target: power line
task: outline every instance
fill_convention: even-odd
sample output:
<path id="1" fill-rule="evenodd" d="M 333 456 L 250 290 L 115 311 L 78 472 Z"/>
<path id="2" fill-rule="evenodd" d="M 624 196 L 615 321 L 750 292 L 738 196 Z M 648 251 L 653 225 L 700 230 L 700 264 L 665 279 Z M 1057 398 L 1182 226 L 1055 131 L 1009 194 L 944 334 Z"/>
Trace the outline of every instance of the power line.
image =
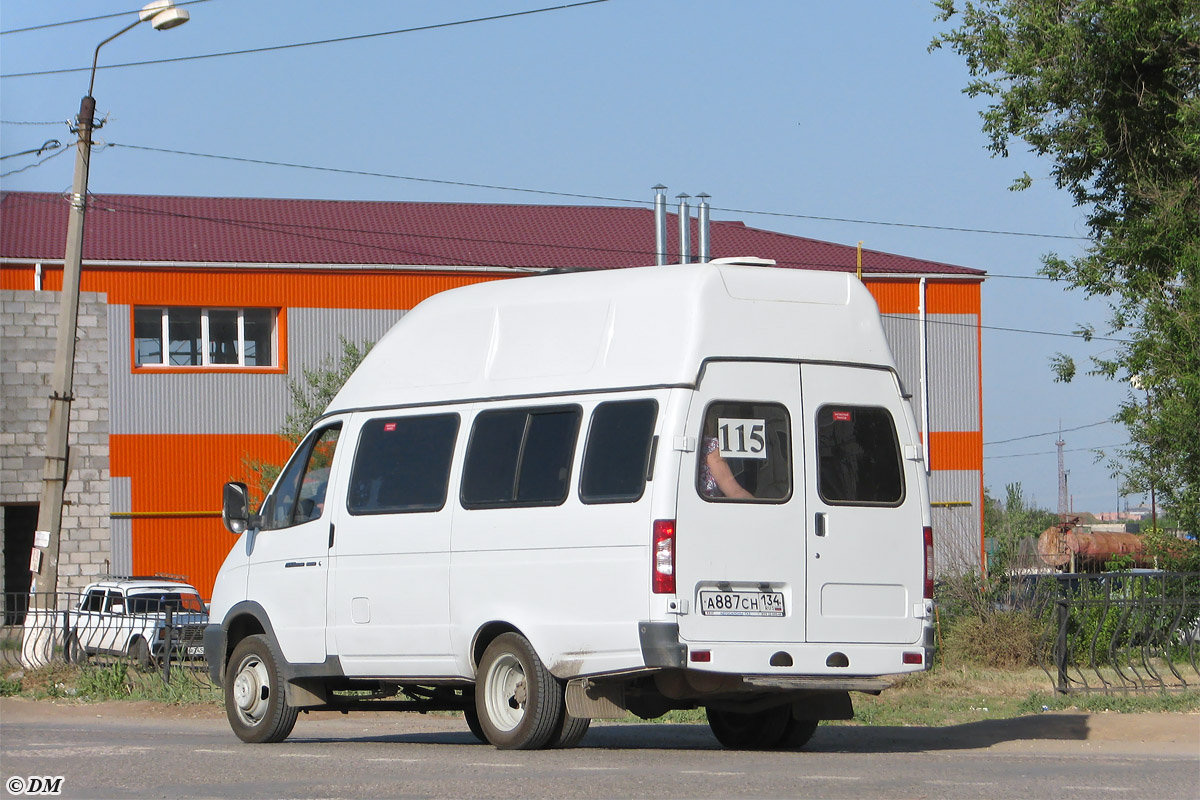
<path id="1" fill-rule="evenodd" d="M 39 155 L 45 151 L 57 149 L 63 147 L 60 141 L 51 139 L 45 142 L 39 147 L 5 155 L 0 155 L 0 160 L 5 160 L 11 158 L 29 155 Z"/>
<path id="2" fill-rule="evenodd" d="M 61 125 L 68 124 L 65 120 L 53 121 L 22 121 L 0 120 L 0 125 L 33 126 L 40 126 Z"/>
<path id="3" fill-rule="evenodd" d="M 0 178 L 5 178 L 40 166 L 70 150 L 72 148 L 61 147 L 49 155 L 36 162 L 17 169 L 11 170 L 0 174 Z"/>
<path id="4" fill-rule="evenodd" d="M 989 442 L 985 442 L 984 446 L 998 445 L 1003 444 L 1062 433 L 1072 432 L 1107 424 L 1114 424 L 1112 420 L 1104 420 L 1102 421 L 1076 427 L 1058 430 L 1035 434 L 1031 434 L 1008 439 Z"/>
<path id="5" fill-rule="evenodd" d="M 1003 332 L 1077 339 L 1088 341 L 1114 342 L 1120 344 L 1131 344 L 1130 340 L 1109 337 L 1093 336 L 1085 339 L 1083 334 L 1015 328 L 1013 327 L 985 325 L 978 325 L 974 323 L 940 319 L 926 319 L 927 324 L 964 327 L 974 330 L 979 329 Z M 921 322 L 920 318 L 912 314 L 881 313 L 881 317 L 916 322 Z"/>
<path id="6" fill-rule="evenodd" d="M 349 169 L 254 158 L 205 153 L 122 143 L 109 143 L 108 146 L 159 153 L 289 168 L 461 187 L 531 194 L 556 197 L 651 206 L 652 202 L 647 200 L 530 188 L 387 173 L 375 171 Z M 906 223 L 890 221 L 854 220 L 832 217 L 782 212 L 728 208 L 712 206 L 713 210 L 744 214 L 826 221 L 851 222 L 858 224 L 1014 236 L 1025 236 L 1041 238 L 1078 238 L 1060 235 Z"/>
<path id="7" fill-rule="evenodd" d="M 713 206 L 713 210 L 724 211 L 732 213 L 748 214 L 844 223 L 876 225 L 970 233 L 981 233 L 995 235 L 1075 240 L 1088 240 L 1088 237 L 1060 234 L 1052 234 L 945 226 L 939 226 L 907 223 L 872 221 L 857 219 L 795 214 L 794 213 L 759 211 Z"/>
<path id="8" fill-rule="evenodd" d="M 1089 451 L 1094 452 L 1107 448 L 1125 447 L 1134 444 L 1130 441 L 1127 442 L 1089 447 L 1069 449 L 1063 451 L 1064 453 Z M 1038 456 L 1055 455 L 1058 451 L 1045 451 L 1043 452 L 1006 455 L 984 456 L 984 460 L 1029 457 Z"/>
<path id="9" fill-rule="evenodd" d="M 127 16 L 141 9 L 131 9 L 127 11 L 77 19 L 31 26 L 22 28 L 0 31 L 0 35 L 4 35 L 34 31 L 100 20 Z M 181 0 L 174 5 L 179 6 L 190 5 L 210 1 L 208 0 Z"/>
<path id="10" fill-rule="evenodd" d="M 482 22 L 494 21 L 575 8 L 609 2 L 611 0 L 580 0 L 580 2 L 475 18 L 388 31 L 279 45 L 220 52 L 99 66 L 98 69 L 112 69 L 183 62 L 223 57 L 253 54 L 370 39 L 453 27 Z M 91 71 L 91 66 L 0 75 L 0 79 L 29 77 L 86 72 Z"/>

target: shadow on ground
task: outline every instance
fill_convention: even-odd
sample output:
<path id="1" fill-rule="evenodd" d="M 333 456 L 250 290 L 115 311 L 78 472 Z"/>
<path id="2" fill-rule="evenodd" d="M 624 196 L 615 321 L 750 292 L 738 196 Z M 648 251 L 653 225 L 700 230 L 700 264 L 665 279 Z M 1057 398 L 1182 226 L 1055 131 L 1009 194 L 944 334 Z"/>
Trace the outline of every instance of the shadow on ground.
<path id="1" fill-rule="evenodd" d="M 844 752 L 915 753 L 933 751 L 982 749 L 1004 742 L 1045 740 L 1082 741 L 1087 739 L 1089 731 L 1088 716 L 1084 714 L 1054 714 L 999 720 L 991 720 L 944 727 L 901 727 L 821 726 L 804 750 L 810 752 Z M 701 750 L 721 748 L 705 724 L 622 724 L 618 725 L 594 725 L 579 746 L 584 749 Z M 481 745 L 468 731 L 431 731 L 418 733 L 399 733 L 394 735 L 310 737 L 292 735 L 290 742 L 344 741 L 460 745 Z"/>

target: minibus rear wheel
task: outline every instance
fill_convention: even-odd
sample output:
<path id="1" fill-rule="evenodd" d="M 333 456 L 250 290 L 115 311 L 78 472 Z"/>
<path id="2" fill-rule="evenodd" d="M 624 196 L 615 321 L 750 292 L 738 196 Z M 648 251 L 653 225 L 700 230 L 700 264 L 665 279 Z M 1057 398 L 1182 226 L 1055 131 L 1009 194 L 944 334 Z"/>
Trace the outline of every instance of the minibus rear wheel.
<path id="1" fill-rule="evenodd" d="M 265 635 L 257 634 L 245 637 L 234 649 L 227 666 L 224 684 L 225 709 L 232 729 L 241 740 L 251 743 L 274 743 L 285 740 L 295 725 L 299 709 L 287 705 L 283 677 L 279 667 L 279 660 Z"/>
<path id="2" fill-rule="evenodd" d="M 480 722 L 478 711 L 473 706 L 468 708 L 464 709 L 464 717 L 470 731 L 475 738 L 484 743 L 488 741 Z"/>
<path id="3" fill-rule="evenodd" d="M 791 717 L 791 707 L 787 704 L 749 713 L 706 708 L 707 719 L 714 735 L 723 746 L 730 749 L 771 749 L 780 745 L 786 734 Z"/>
<path id="4" fill-rule="evenodd" d="M 527 639 L 519 633 L 509 632 L 500 635 L 488 645 L 478 666 L 476 684 L 476 707 L 480 725 L 488 741 L 500 749 L 540 749 L 559 733 L 564 707 L 564 694 L 561 686 L 545 667 Z"/>
<path id="5" fill-rule="evenodd" d="M 779 743 L 780 749 L 801 749 L 807 744 L 814 734 L 819 724 L 819 720 L 801 720 L 793 718 L 788 721 L 787 727 Z"/>

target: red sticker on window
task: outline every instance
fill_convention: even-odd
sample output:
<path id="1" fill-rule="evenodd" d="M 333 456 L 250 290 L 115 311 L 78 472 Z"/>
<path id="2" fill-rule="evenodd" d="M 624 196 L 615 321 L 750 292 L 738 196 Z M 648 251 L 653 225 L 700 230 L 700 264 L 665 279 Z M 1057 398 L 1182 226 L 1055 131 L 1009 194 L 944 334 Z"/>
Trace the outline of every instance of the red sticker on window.
<path id="1" fill-rule="evenodd" d="M 396 431 L 397 423 L 393 422 L 389 422 L 384 424 L 384 432 L 391 432 Z"/>
<path id="2" fill-rule="evenodd" d="M 851 421 L 851 413 L 847 411 L 835 411 L 832 415 L 834 421 L 847 422 Z"/>

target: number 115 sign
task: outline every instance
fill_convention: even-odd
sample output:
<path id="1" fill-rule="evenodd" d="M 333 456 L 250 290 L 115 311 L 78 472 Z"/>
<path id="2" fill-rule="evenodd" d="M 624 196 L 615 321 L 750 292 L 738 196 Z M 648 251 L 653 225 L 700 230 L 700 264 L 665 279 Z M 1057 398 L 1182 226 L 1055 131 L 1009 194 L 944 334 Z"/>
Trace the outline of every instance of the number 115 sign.
<path id="1" fill-rule="evenodd" d="M 765 419 L 748 419 L 718 418 L 718 449 L 722 458 L 767 459 L 765 432 Z"/>

